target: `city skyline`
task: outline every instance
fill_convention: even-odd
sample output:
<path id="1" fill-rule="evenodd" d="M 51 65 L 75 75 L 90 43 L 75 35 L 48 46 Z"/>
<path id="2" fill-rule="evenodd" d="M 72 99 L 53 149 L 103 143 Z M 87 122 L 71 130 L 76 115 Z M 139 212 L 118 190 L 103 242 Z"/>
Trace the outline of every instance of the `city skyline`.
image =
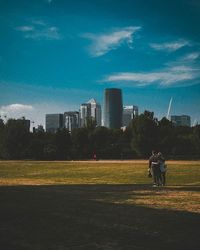
<path id="1" fill-rule="evenodd" d="M 2 0 L 0 4 L 0 31 L 2 39 L 0 47 L 0 115 L 16 118 L 24 116 L 28 119 L 35 121 L 35 125 L 45 124 L 45 114 L 52 113 L 62 113 L 72 110 L 78 110 L 81 103 L 94 97 L 103 107 L 103 89 L 108 88 L 122 88 L 124 105 L 138 105 L 141 113 L 145 110 L 153 111 L 158 119 L 166 116 L 170 100 L 173 97 L 170 115 L 191 115 L 191 124 L 200 123 L 200 38 L 198 25 L 200 21 L 200 2 L 195 0 L 191 1 L 187 0 L 163 1 L 154 0 L 148 1 L 126 0 L 122 2 L 118 0 L 70 1 L 55 0 L 15 1 L 11 0 L 7 1 Z"/>

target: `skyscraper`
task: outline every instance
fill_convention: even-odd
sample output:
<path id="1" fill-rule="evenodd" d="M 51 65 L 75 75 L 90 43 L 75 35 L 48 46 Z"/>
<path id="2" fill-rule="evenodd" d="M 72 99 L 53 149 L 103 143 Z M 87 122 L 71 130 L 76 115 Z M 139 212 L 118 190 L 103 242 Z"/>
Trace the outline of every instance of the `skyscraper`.
<path id="1" fill-rule="evenodd" d="M 87 102 L 88 103 L 92 106 L 90 106 L 91 110 L 91 118 L 96 121 L 96 125 L 99 126 L 101 126 L 101 105 L 98 103 L 97 103 L 95 99 L 92 99 Z"/>
<path id="2" fill-rule="evenodd" d="M 88 119 L 92 118 L 95 122 L 96 121 L 97 126 L 101 126 L 101 108 L 100 104 L 97 103 L 95 99 L 91 99 L 86 103 L 81 104 L 80 108 L 80 112 L 81 126 L 86 126 L 87 122 L 87 118 Z"/>
<path id="3" fill-rule="evenodd" d="M 63 118 L 63 114 L 46 114 L 46 131 L 49 132 L 55 132 L 59 129 L 62 129 L 64 127 Z"/>
<path id="4" fill-rule="evenodd" d="M 80 119 L 81 127 L 83 127 L 87 125 L 87 119 L 91 117 L 91 104 L 89 103 L 83 103 L 82 105 L 81 103 L 80 110 Z"/>
<path id="5" fill-rule="evenodd" d="M 176 125 L 177 126 L 191 126 L 191 120 L 190 116 L 186 115 L 178 115 L 180 116 L 176 115 L 172 115 L 171 118 L 172 123 Z"/>
<path id="6" fill-rule="evenodd" d="M 133 105 L 129 106 L 124 106 L 123 109 L 123 126 L 128 126 L 130 124 L 131 120 L 135 118 L 138 114 L 138 107 Z"/>
<path id="7" fill-rule="evenodd" d="M 77 111 L 72 111 L 68 112 L 65 112 L 64 115 L 64 124 L 65 128 L 66 128 L 71 132 L 73 129 L 81 127 L 80 126 L 80 113 Z"/>
<path id="8" fill-rule="evenodd" d="M 105 89 L 104 96 L 104 126 L 110 128 L 116 128 L 114 129 L 121 128 L 122 126 L 122 112 L 123 108 L 122 101 L 122 93 L 121 89 L 113 88 L 108 88 L 110 89 Z"/>

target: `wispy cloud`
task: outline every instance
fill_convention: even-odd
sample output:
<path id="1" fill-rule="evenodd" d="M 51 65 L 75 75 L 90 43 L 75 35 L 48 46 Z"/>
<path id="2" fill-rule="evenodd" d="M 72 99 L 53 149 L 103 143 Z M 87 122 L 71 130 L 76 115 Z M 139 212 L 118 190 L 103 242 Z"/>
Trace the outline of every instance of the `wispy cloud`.
<path id="1" fill-rule="evenodd" d="M 158 84 L 161 86 L 176 86 L 181 83 L 186 81 L 191 81 L 196 79 L 200 77 L 199 69 L 193 68 L 194 67 L 180 66 L 173 66 L 175 67 L 166 68 L 162 70 L 158 71 L 150 72 L 144 72 L 140 73 L 136 72 L 124 72 L 111 75 L 106 77 L 103 81 L 106 82 L 117 82 L 123 84 L 127 84 L 130 86 L 134 85 L 135 86 L 145 86 L 153 84 Z M 188 84 L 192 84 L 193 83 L 189 82 Z"/>
<path id="2" fill-rule="evenodd" d="M 196 69 L 197 67 L 199 70 L 199 65 L 198 60 L 200 57 L 200 52 L 198 51 L 193 51 L 195 52 L 191 52 L 184 55 L 180 57 L 173 61 L 168 62 L 165 64 L 168 68 L 175 67 L 180 67 L 184 68 L 183 67 Z"/>
<path id="3" fill-rule="evenodd" d="M 190 46 L 190 42 L 186 40 L 179 40 L 170 42 L 162 43 L 151 43 L 150 46 L 151 47 L 156 50 L 162 50 L 170 52 L 172 52 L 182 48 L 182 47 L 189 46 Z"/>
<path id="4" fill-rule="evenodd" d="M 118 29 L 116 29 L 113 31 L 109 33 L 99 34 L 94 34 L 88 33 L 90 34 L 84 34 L 84 37 L 91 40 L 92 42 L 91 46 L 89 47 L 89 51 L 92 56 L 94 57 L 98 57 L 103 55 L 107 53 L 111 50 L 113 50 L 117 48 L 123 43 L 127 43 L 127 44 L 131 49 L 132 47 L 133 41 L 133 37 L 134 33 L 140 29 L 141 29 L 141 27 L 137 27 L 131 26 L 130 27 L 126 27 Z"/>
<path id="5" fill-rule="evenodd" d="M 34 27 L 32 26 L 20 26 L 15 29 L 19 31 L 26 32 L 33 31 L 34 29 Z"/>
<path id="6" fill-rule="evenodd" d="M 58 40 L 62 39 L 62 38 L 57 27 L 49 25 L 42 20 L 33 20 L 30 25 L 19 26 L 15 28 L 18 31 L 22 32 L 24 37 L 27 39 L 40 40 L 44 39 L 49 40 Z"/>
<path id="7" fill-rule="evenodd" d="M 181 59 L 184 61 L 193 61 L 199 58 L 200 56 L 200 52 L 192 52 L 194 53 L 190 53 L 186 55 Z"/>

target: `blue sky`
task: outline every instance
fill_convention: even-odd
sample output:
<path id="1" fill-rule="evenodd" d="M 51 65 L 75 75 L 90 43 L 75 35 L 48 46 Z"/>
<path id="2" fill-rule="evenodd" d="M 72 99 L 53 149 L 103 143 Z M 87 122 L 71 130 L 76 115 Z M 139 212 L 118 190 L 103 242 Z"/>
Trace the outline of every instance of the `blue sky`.
<path id="1" fill-rule="evenodd" d="M 80 104 L 92 98 L 103 104 L 103 89 L 111 87 L 120 87 L 123 91 L 123 99 L 124 105 L 138 105 L 140 113 L 146 110 L 154 111 L 156 117 L 160 118 L 166 115 L 170 99 L 173 98 L 171 110 L 171 114 L 179 115 L 184 114 L 191 115 L 192 123 L 200 122 L 200 34 L 199 30 L 200 16 L 200 0 L 194 0 L 108 0 L 23 0 L 0 0 L 0 33 L 1 37 L 0 48 L 0 115 L 10 117 L 18 117 L 25 116 L 38 124 L 44 124 L 45 113 L 58 113 L 70 110 L 78 110 Z"/>

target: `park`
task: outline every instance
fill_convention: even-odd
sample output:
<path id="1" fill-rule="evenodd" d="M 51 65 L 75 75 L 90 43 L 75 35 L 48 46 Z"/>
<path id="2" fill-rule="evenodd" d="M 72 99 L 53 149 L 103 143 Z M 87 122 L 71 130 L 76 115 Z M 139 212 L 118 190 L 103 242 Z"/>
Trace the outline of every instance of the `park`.
<path id="1" fill-rule="evenodd" d="M 152 180 L 147 174 L 148 160 L 126 160 L 122 161 L 110 160 L 91 161 L 0 161 L 0 243 L 1 249 L 95 249 L 171 249 L 200 249 L 199 233 L 200 217 L 200 161 L 167 161 L 167 183 L 165 187 L 152 187 Z"/>

